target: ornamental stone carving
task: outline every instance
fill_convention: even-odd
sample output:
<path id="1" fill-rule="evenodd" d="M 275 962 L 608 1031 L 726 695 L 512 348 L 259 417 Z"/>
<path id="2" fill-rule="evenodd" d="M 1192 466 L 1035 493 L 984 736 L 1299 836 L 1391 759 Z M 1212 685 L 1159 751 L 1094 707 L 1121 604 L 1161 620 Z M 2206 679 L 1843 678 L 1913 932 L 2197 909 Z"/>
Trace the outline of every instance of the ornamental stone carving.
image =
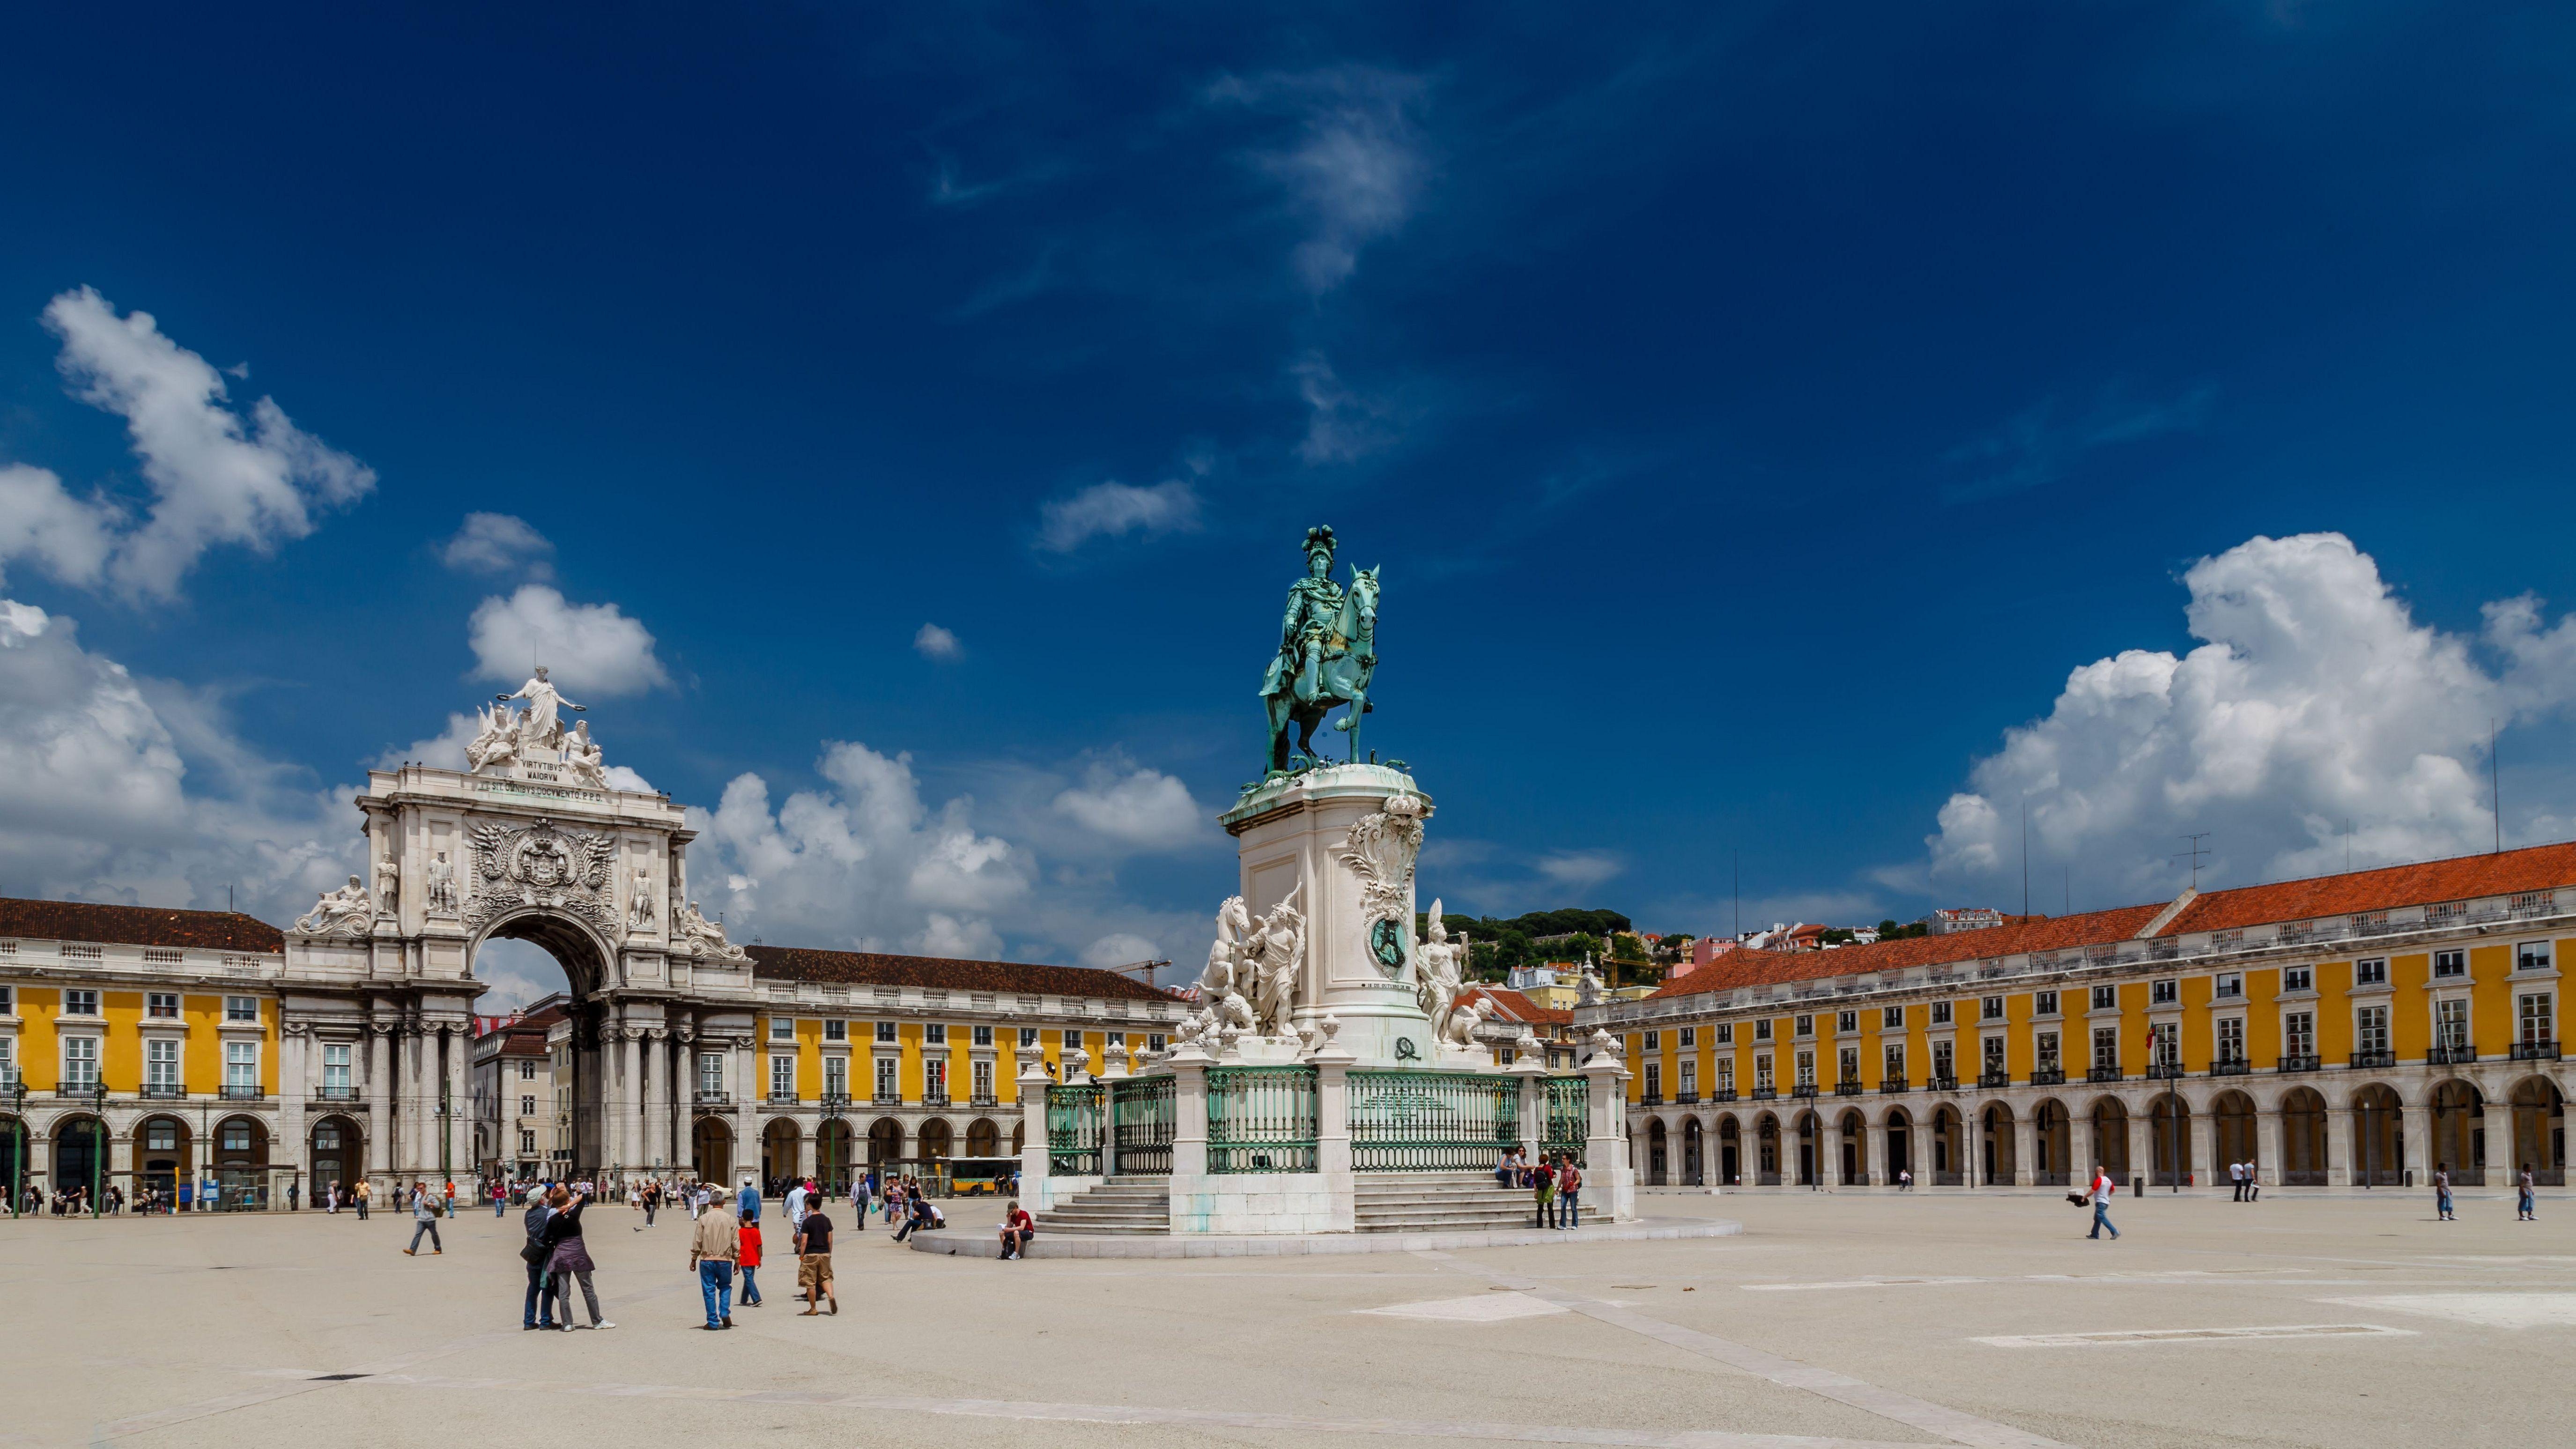
<path id="1" fill-rule="evenodd" d="M 609 883 L 614 841 L 600 834 L 560 830 L 551 820 L 541 818 L 532 825 L 515 829 L 495 824 L 477 825 L 472 832 L 475 855 L 473 899 L 463 916 L 468 925 L 479 927 L 512 907 L 541 905 L 578 914 L 606 933 L 616 930 L 617 916 Z"/>
<path id="2" fill-rule="evenodd" d="M 1424 803 L 1418 796 L 1401 793 L 1386 798 L 1381 810 L 1363 817 L 1351 826 L 1344 844 L 1335 850 L 1336 858 L 1359 878 L 1368 957 L 1388 979 L 1399 979 L 1407 962 L 1412 934 L 1410 899 L 1415 863 L 1422 844 Z"/>
<path id="3" fill-rule="evenodd" d="M 321 894 L 313 911 L 299 918 L 293 927 L 297 933 L 312 936 L 365 936 L 371 928 L 376 912 L 374 903 L 359 876 L 351 875 L 342 889 Z"/>
<path id="4" fill-rule="evenodd" d="M 458 886 L 455 868 L 445 850 L 434 854 L 426 869 L 426 893 L 428 910 L 434 914 L 454 916 L 458 910 Z"/>
<path id="5" fill-rule="evenodd" d="M 1463 989 L 1463 968 L 1466 949 L 1463 940 L 1454 943 L 1444 925 L 1442 902 L 1436 898 L 1428 911 L 1426 938 L 1416 944 L 1417 976 L 1417 1001 L 1427 1016 L 1434 1041 L 1453 1040 L 1443 1031 Z"/>
<path id="6" fill-rule="evenodd" d="M 631 931 L 650 932 L 656 924 L 650 872 L 646 867 L 639 865 L 632 870 L 629 898 L 628 925 Z"/>
<path id="7" fill-rule="evenodd" d="M 380 910 L 391 914 L 397 909 L 402 873 L 399 863 L 391 857 L 377 860 L 375 867 L 376 895 Z"/>
<path id="8" fill-rule="evenodd" d="M 684 904 L 674 911 L 671 934 L 673 950 L 693 958 L 708 957 L 730 962 L 748 962 L 748 952 L 729 942 L 722 927 L 704 916 L 697 903 L 693 901 Z"/>

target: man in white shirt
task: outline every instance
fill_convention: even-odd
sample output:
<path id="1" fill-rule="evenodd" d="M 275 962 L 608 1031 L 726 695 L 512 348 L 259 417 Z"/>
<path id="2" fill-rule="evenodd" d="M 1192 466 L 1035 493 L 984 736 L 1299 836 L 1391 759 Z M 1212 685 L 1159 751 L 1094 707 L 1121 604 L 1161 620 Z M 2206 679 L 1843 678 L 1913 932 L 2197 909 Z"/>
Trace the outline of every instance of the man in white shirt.
<path id="1" fill-rule="evenodd" d="M 2093 1226 L 2087 1237 L 2098 1239 L 2104 1229 L 2108 1229 L 2115 1242 L 2121 1235 L 2107 1216 L 2108 1203 L 2115 1190 L 2115 1185 L 2103 1168 L 2098 1165 L 2088 1194 L 2093 1208 Z"/>
<path id="2" fill-rule="evenodd" d="M 801 1180 L 791 1186 L 786 1195 L 786 1211 L 791 1227 L 791 1234 L 802 1222 L 806 1214 L 807 1190 Z"/>

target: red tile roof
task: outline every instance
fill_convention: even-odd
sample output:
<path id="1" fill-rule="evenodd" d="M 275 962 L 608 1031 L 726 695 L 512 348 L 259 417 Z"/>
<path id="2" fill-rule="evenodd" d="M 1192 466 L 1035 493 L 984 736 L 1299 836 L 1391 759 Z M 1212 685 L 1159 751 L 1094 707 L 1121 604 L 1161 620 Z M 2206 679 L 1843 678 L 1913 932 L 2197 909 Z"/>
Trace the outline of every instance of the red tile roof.
<path id="1" fill-rule="evenodd" d="M 2206 893 L 2191 903 L 2159 935 L 2238 929 L 2253 924 L 2337 917 L 2375 910 L 2546 890 L 2576 882 L 2576 843 L 2564 843 Z"/>
<path id="2" fill-rule="evenodd" d="M 2049 919 L 2036 917 L 2008 926 L 1813 951 L 1728 950 L 1653 994 L 1656 999 L 1752 986 L 1820 979 L 2129 940 L 2165 908 L 2161 903 Z"/>
<path id="3" fill-rule="evenodd" d="M 172 948 L 190 948 L 273 955 L 284 948 L 280 929 L 241 913 L 170 909 L 94 903 L 0 898 L 0 938 L 45 939 Z"/>
<path id="4" fill-rule="evenodd" d="M 752 945 L 745 948 L 754 959 L 756 976 L 766 980 L 844 984 L 908 985 L 956 990 L 1024 993 L 1146 1000 L 1178 1000 L 1175 996 L 1130 977 L 1092 968 L 924 957 L 878 953 Z"/>
<path id="5" fill-rule="evenodd" d="M 1461 993 L 1460 1003 L 1489 1002 L 1501 1008 L 1500 1017 L 1509 1021 L 1536 1024 L 1571 1025 L 1573 1013 L 1568 1009 L 1550 1009 L 1539 1006 L 1521 991 L 1489 986 L 1478 986 Z"/>

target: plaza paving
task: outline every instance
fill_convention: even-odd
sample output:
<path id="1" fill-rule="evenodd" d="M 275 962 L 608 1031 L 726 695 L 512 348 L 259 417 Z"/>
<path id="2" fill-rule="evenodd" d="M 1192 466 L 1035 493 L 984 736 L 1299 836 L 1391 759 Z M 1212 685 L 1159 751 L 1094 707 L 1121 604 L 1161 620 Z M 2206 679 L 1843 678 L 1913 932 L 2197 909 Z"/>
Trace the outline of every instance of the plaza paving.
<path id="1" fill-rule="evenodd" d="M 1697 1446 L 1718 1449 L 1797 1443 L 2151 1446 L 2556 1443 L 2576 1437 L 2560 1380 L 2576 1329 L 2576 1201 L 2545 1195 L 2541 1224 L 2517 1224 L 2501 1196 L 2464 1193 L 2459 1224 L 2435 1223 L 2426 1194 L 2275 1195 L 2251 1207 L 2206 1195 L 2118 1201 L 2122 1242 L 2086 1242 L 2084 1215 L 2054 1194 L 1646 1193 L 1648 1215 L 1739 1218 L 1741 1236 L 1299 1259 L 990 1261 L 901 1250 L 879 1229 L 843 1239 L 841 1316 L 791 1317 L 790 1270 L 771 1270 L 770 1307 L 738 1311 L 735 1333 L 702 1333 L 684 1215 L 639 1232 L 625 1209 L 598 1209 L 589 1233 L 614 1332 L 521 1333 L 517 1221 L 470 1215 L 449 1225 L 445 1256 L 402 1257 L 407 1219 L 269 1215 L 185 1220 L 0 1222 L 0 1381 L 6 1388 L 0 1444 L 411 1444 L 796 1435 L 836 1443 L 1255 1445 L 1468 1442 Z M 2178 1330 L 2181 1336 L 2071 1340 L 2064 1336 Z"/>

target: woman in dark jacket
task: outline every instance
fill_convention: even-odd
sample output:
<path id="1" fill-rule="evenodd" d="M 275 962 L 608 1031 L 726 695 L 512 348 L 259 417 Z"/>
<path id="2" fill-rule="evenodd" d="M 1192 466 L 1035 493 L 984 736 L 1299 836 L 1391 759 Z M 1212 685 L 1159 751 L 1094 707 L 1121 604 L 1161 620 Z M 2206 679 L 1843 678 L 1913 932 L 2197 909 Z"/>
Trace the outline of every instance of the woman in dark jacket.
<path id="1" fill-rule="evenodd" d="M 548 1251 L 548 1270 L 560 1285 L 577 1280 L 586 1304 L 592 1329 L 607 1329 L 616 1326 L 603 1318 L 592 1278 L 595 1266 L 585 1247 L 581 1224 L 582 1213 L 592 1199 L 587 1193 L 576 1198 L 567 1187 L 556 1186 L 548 1198 L 555 1211 L 547 1220 L 543 1232 Z M 567 1286 L 562 1291 L 561 1326 L 564 1331 L 572 1330 L 570 1293 Z"/>

